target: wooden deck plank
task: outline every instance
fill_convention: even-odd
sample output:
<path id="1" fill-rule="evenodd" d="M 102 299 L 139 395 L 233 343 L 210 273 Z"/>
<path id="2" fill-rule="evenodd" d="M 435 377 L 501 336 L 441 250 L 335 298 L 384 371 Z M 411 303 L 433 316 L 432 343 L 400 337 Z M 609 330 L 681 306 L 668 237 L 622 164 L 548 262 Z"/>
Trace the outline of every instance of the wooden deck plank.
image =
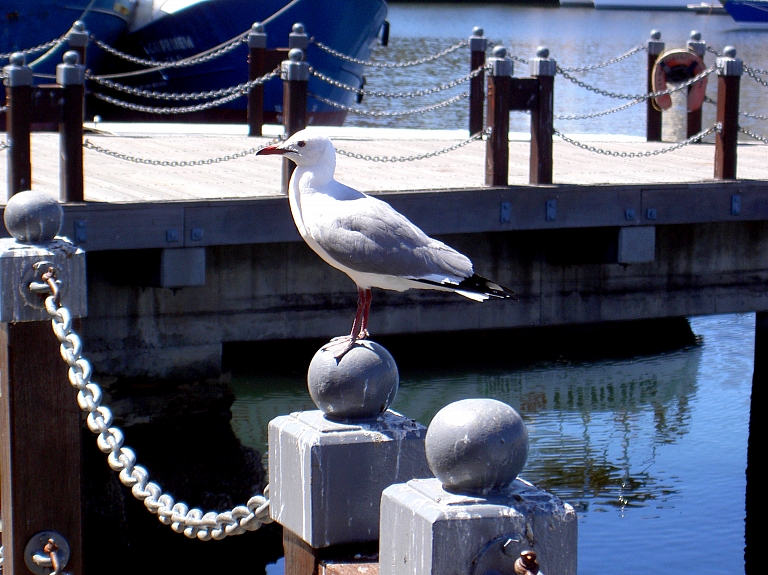
<path id="1" fill-rule="evenodd" d="M 122 203 L 210 200 L 280 196 L 281 162 L 276 158 L 248 156 L 226 162 L 174 167 L 130 162 L 86 148 L 84 158 L 86 199 L 90 201 Z M 597 154 L 556 139 L 554 143 L 554 184 L 598 185 L 603 184 L 670 184 L 713 180 L 714 144 L 691 145 L 673 152 L 640 158 L 623 158 Z M 480 188 L 484 187 L 485 142 L 477 141 L 449 153 L 414 161 L 377 162 L 341 156 L 337 157 L 337 178 L 349 185 L 368 192 L 384 192 Z M 86 134 L 88 141 L 107 150 L 145 160 L 163 162 L 198 161 L 239 153 L 269 142 L 269 138 L 250 138 L 242 136 L 165 135 L 118 136 L 99 134 Z M 382 157 L 398 157 L 425 154 L 441 150 L 462 140 L 424 139 L 352 138 L 336 139 L 337 147 L 352 153 Z M 37 133 L 32 136 L 33 187 L 56 195 L 58 187 L 58 134 Z M 743 179 L 768 181 L 768 148 L 760 144 L 739 145 L 738 176 Z M 509 185 L 524 185 L 528 183 L 529 142 L 512 140 L 510 147 Z M 624 141 L 587 141 L 587 145 L 616 152 L 634 153 L 666 149 L 673 144 Z M 5 179 L 7 166 L 0 155 L 0 178 Z"/>

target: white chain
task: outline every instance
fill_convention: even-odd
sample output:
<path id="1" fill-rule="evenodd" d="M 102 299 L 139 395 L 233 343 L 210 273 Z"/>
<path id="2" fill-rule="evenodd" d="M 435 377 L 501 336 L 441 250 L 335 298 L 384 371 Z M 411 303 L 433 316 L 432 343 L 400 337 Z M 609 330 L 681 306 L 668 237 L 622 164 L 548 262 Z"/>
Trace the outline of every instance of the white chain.
<path id="1" fill-rule="evenodd" d="M 68 32 L 60 37 L 43 44 L 30 48 L 7 53 L 0 53 L 0 59 L 8 59 L 14 54 L 19 52 L 23 54 L 28 55 L 46 50 L 63 42 L 66 41 L 69 32 Z"/>
<path id="2" fill-rule="evenodd" d="M 566 115 L 554 115 L 553 118 L 560 120 L 574 120 L 587 119 L 599 117 L 622 111 L 644 101 L 644 99 L 636 99 L 617 107 L 598 112 L 582 114 Z"/>
<path id="3" fill-rule="evenodd" d="M 102 392 L 99 386 L 91 380 L 92 370 L 90 363 L 81 355 L 82 343 L 79 337 L 72 329 L 72 318 L 67 308 L 56 303 L 56 295 L 51 295 L 45 299 L 46 310 L 51 317 L 53 331 L 60 343 L 60 354 L 69 367 L 68 378 L 72 386 L 78 390 L 77 401 L 81 410 L 87 413 L 86 423 L 91 432 L 98 435 L 97 444 L 100 450 L 108 455 L 107 460 L 110 467 L 119 474 L 120 481 L 131 490 L 134 497 L 141 501 L 164 524 L 189 538 L 195 538 L 206 541 L 213 539 L 218 540 L 258 529 L 263 524 L 270 523 L 268 489 L 261 495 L 252 496 L 245 505 L 239 505 L 226 512 L 204 512 L 198 508 L 191 509 L 183 502 L 176 503 L 170 495 L 164 494 L 159 484 L 149 481 L 149 473 L 145 468 L 136 464 L 136 456 L 133 450 L 123 446 L 124 437 L 122 431 L 113 425 L 113 415 L 107 406 L 101 404 Z"/>
<path id="4" fill-rule="evenodd" d="M 473 135 L 469 139 L 439 150 L 417 155 L 405 156 L 374 156 L 348 152 L 337 148 L 336 152 L 340 155 L 356 159 L 375 162 L 388 163 L 413 161 L 425 159 L 445 154 L 465 146 L 490 134 L 490 129 L 486 129 Z"/>
<path id="5" fill-rule="evenodd" d="M 579 142 L 568 137 L 556 130 L 553 130 L 553 134 L 558 136 L 565 141 L 577 147 L 591 152 L 614 157 L 629 158 L 641 158 L 655 156 L 674 151 L 698 141 L 710 134 L 715 132 L 721 130 L 720 124 L 716 124 L 711 127 L 683 141 L 669 147 L 643 152 L 619 152 L 602 149 Z"/>
<path id="6" fill-rule="evenodd" d="M 90 142 L 87 138 L 82 145 L 87 149 L 118 159 L 140 164 L 164 167 L 188 167 L 214 164 L 233 160 L 245 157 L 249 155 L 254 154 L 265 147 L 279 142 L 281 138 L 275 138 L 266 144 L 231 154 L 223 156 L 201 160 L 192 160 L 172 161 L 141 158 L 115 151 L 106 149 Z"/>
<path id="7" fill-rule="evenodd" d="M 385 92 L 369 90 L 358 88 L 345 84 L 327 76 L 318 71 L 310 67 L 310 73 L 321 80 L 334 86 L 340 88 L 353 92 L 359 95 L 388 98 L 408 98 L 424 96 L 440 92 L 457 86 L 468 81 L 484 72 L 486 67 L 482 65 L 465 76 L 444 84 L 440 84 L 434 87 L 411 92 Z"/>
<path id="8" fill-rule="evenodd" d="M 741 127 L 739 127 L 739 131 L 742 133 L 762 142 L 765 144 L 768 144 L 768 138 L 765 137 L 750 131 L 748 129 Z"/>
<path id="9" fill-rule="evenodd" d="M 203 92 L 181 93 L 162 92 L 142 89 L 114 82 L 108 79 L 97 76 L 88 76 L 86 78 L 106 87 L 129 94 L 146 98 L 179 101 L 185 101 L 215 98 L 219 98 L 238 93 L 246 92 L 256 85 L 265 83 L 280 74 L 280 68 L 278 67 L 271 72 L 253 80 L 249 81 L 227 88 Z"/>
<path id="10" fill-rule="evenodd" d="M 765 80 L 759 77 L 758 74 L 765 73 L 765 71 L 759 70 L 754 69 L 744 65 L 744 69 L 750 77 L 765 87 L 768 87 L 768 81 Z"/>
<path id="11" fill-rule="evenodd" d="M 430 62 L 453 52 L 461 48 L 469 45 L 468 41 L 464 40 L 434 55 L 412 61 L 391 63 L 385 62 L 377 62 L 358 59 L 344 54 L 327 46 L 318 40 L 312 37 L 311 42 L 319 48 L 324 51 L 343 60 L 371 67 L 386 68 L 404 68 L 419 65 Z"/>
<path id="12" fill-rule="evenodd" d="M 591 71 L 603 68 L 621 61 L 631 56 L 640 51 L 647 50 L 646 46 L 641 44 L 616 57 L 604 62 L 592 65 L 581 67 L 562 68 L 563 72 L 579 73 Z"/>
<path id="13" fill-rule="evenodd" d="M 349 112 L 365 116 L 374 117 L 395 117 L 402 116 L 425 113 L 451 105 L 469 97 L 469 93 L 463 93 L 456 96 L 433 105 L 422 108 L 407 110 L 396 112 L 373 112 L 358 108 L 354 108 L 343 105 L 315 94 L 311 94 L 312 97 L 324 103 L 336 108 Z"/>

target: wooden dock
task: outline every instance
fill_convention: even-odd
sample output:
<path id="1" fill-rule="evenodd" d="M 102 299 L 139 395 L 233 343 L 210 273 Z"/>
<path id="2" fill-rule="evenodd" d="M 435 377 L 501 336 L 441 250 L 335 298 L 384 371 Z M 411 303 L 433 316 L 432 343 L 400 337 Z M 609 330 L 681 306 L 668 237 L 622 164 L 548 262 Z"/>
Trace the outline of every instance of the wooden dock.
<path id="1" fill-rule="evenodd" d="M 115 204 L 122 203 L 167 202 L 278 197 L 281 162 L 273 158 L 257 158 L 251 154 L 235 160 L 202 165 L 173 167 L 143 164 L 120 159 L 87 148 L 84 153 L 85 195 L 87 201 Z M 554 184 L 597 185 L 661 185 L 712 181 L 714 145 L 707 143 L 690 145 L 672 152 L 644 158 L 618 158 L 583 150 L 556 138 L 554 144 Z M 452 152 L 422 160 L 399 162 L 375 162 L 346 157 L 337 158 L 337 180 L 367 192 L 389 192 L 439 190 L 468 190 L 484 188 L 485 142 L 477 141 Z M 239 153 L 266 143 L 271 138 L 252 138 L 234 135 L 178 134 L 147 134 L 111 135 L 107 133 L 89 133 L 84 137 L 88 142 L 105 150 L 148 161 L 165 162 L 199 161 Z M 398 157 L 424 154 L 440 150 L 464 140 L 457 132 L 424 132 L 420 138 L 410 133 L 404 138 L 399 131 L 331 129 L 337 148 L 351 153 L 383 157 Z M 59 173 L 59 139 L 57 134 L 35 133 L 32 137 L 32 188 L 57 194 Z M 739 146 L 738 173 L 739 179 L 768 181 L 768 152 L 763 144 L 743 144 Z M 637 138 L 613 138 L 584 136 L 578 139 L 588 145 L 610 151 L 634 153 L 665 149 L 673 144 L 644 142 Z M 509 184 L 525 187 L 528 183 L 529 142 L 519 140 L 510 142 Z M 6 180 L 6 164 L 0 163 L 0 177 Z"/>

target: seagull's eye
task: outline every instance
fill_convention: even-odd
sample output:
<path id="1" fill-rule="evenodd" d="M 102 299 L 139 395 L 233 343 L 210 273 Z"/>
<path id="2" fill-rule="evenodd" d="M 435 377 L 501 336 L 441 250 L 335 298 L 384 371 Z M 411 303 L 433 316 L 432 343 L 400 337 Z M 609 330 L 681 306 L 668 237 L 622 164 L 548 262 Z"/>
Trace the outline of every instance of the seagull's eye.
<path id="1" fill-rule="evenodd" d="M 298 143 L 297 141 L 297 146 L 301 148 L 305 147 L 306 146 L 306 142 L 304 141 L 299 141 Z"/>

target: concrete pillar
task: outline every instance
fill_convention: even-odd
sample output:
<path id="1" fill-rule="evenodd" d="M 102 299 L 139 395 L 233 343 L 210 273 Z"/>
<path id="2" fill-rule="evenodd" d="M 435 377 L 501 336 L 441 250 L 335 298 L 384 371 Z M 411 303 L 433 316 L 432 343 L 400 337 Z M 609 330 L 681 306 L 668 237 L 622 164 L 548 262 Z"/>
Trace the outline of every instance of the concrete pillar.
<path id="1" fill-rule="evenodd" d="M 427 460 L 436 478 L 414 480 L 388 487 L 382 495 L 379 575 L 483 575 L 537 572 L 540 566 L 545 574 L 576 575 L 577 516 L 571 506 L 517 477 L 524 466 L 528 451 L 528 434 L 520 415 L 510 406 L 492 399 L 467 399 L 448 405 L 436 415 L 429 427 L 426 439 Z"/>

